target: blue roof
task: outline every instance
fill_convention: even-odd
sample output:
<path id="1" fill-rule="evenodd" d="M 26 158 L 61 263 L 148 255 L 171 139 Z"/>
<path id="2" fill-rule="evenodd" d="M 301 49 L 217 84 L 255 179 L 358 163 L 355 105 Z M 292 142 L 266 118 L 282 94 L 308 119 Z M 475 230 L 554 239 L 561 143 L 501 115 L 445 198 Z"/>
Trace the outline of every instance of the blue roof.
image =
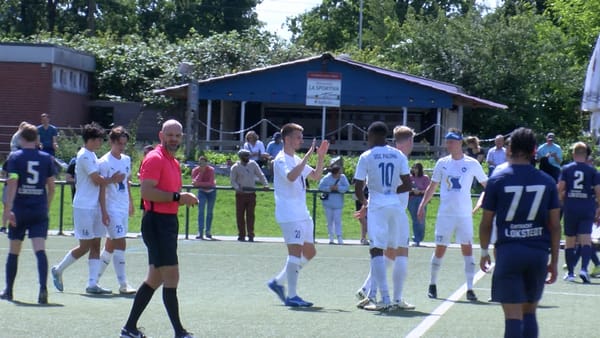
<path id="1" fill-rule="evenodd" d="M 206 79 L 198 81 L 199 89 L 199 99 L 242 101 L 304 105 L 306 101 L 307 73 L 312 72 L 327 72 L 341 74 L 341 106 L 370 107 L 446 108 L 456 105 L 502 109 L 508 108 L 502 104 L 468 95 L 460 86 L 416 76 L 363 63 L 351 60 L 346 57 L 335 57 L 327 53 L 322 55 Z M 153 91 L 156 93 L 177 97 L 185 97 L 187 84 Z"/>

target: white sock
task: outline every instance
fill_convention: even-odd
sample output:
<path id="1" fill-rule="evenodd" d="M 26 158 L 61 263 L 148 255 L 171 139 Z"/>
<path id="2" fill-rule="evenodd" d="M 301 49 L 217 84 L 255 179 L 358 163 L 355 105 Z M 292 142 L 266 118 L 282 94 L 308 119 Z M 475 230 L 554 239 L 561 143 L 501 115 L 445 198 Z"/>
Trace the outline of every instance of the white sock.
<path id="1" fill-rule="evenodd" d="M 398 301 L 402 300 L 402 293 L 404 282 L 406 278 L 407 274 L 408 261 L 408 257 L 404 256 L 398 256 L 395 260 L 394 265 L 392 279 L 393 277 L 393 283 L 394 287 L 393 292 L 393 300 Z"/>
<path id="2" fill-rule="evenodd" d="M 102 276 L 110 262 L 113 254 L 105 250 L 103 250 L 100 256 L 100 260 L 102 264 L 100 265 L 100 269 L 98 275 L 98 280 L 99 280 L 101 276 Z"/>
<path id="3" fill-rule="evenodd" d="M 62 273 L 64 270 L 78 260 L 72 255 L 71 251 L 70 250 L 64 257 L 62 261 L 56 266 L 56 270 L 60 273 Z"/>
<path id="4" fill-rule="evenodd" d="M 442 262 L 442 258 L 437 258 L 433 253 L 431 260 L 431 273 L 430 284 L 437 284 L 437 281 L 438 273 L 440 269 Z"/>
<path id="5" fill-rule="evenodd" d="M 297 283 L 299 274 L 301 259 L 297 257 L 289 255 L 286 263 L 286 267 L 288 286 L 288 297 L 291 298 L 297 296 Z"/>
<path id="6" fill-rule="evenodd" d="M 302 268 L 307 265 L 310 261 L 311 260 L 307 259 L 304 255 L 301 255 L 300 260 L 300 268 Z"/>
<path id="7" fill-rule="evenodd" d="M 88 283 L 88 287 L 91 287 L 97 285 L 98 281 L 98 275 L 102 262 L 98 259 L 89 259 L 88 261 L 89 273 Z"/>
<path id="8" fill-rule="evenodd" d="M 382 297 L 382 301 L 386 304 L 390 304 L 389 292 L 387 283 L 386 270 L 385 262 L 383 256 L 376 256 L 371 259 L 371 272 L 372 278 L 376 283 Z"/>
<path id="9" fill-rule="evenodd" d="M 474 258 L 471 254 L 471 256 L 463 256 L 465 264 L 465 272 L 467 287 L 468 291 L 473 289 L 473 281 L 475 274 L 475 263 Z"/>
<path id="10" fill-rule="evenodd" d="M 125 251 L 123 250 L 114 250 L 113 260 L 114 268 L 119 284 L 121 287 L 127 286 L 126 270 L 125 255 Z"/>

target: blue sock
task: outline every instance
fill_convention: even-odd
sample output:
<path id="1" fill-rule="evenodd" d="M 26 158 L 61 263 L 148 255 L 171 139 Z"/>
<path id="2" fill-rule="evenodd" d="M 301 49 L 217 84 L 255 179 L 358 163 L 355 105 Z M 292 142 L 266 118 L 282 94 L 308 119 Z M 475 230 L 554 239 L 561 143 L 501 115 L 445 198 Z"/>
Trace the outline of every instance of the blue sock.
<path id="1" fill-rule="evenodd" d="M 9 253 L 7 258 L 6 267 L 6 288 L 8 293 L 12 294 L 13 287 L 17 272 L 18 260 L 18 255 L 13 254 Z"/>
<path id="2" fill-rule="evenodd" d="M 538 325 L 537 321 L 536 316 L 533 312 L 529 314 L 524 314 L 523 319 L 523 337 L 526 338 L 537 338 L 538 336 Z"/>
<path id="3" fill-rule="evenodd" d="M 568 273 L 569 275 L 573 275 L 573 271 L 575 262 L 575 249 L 573 248 L 568 248 L 566 249 L 565 250 L 565 260 L 567 265 Z"/>
<path id="4" fill-rule="evenodd" d="M 519 338 L 523 337 L 523 321 L 516 319 L 506 319 L 505 322 L 505 332 L 504 337 L 507 338 Z"/>
<path id="5" fill-rule="evenodd" d="M 591 257 L 592 251 L 592 249 L 590 245 L 585 245 L 583 246 L 582 246 L 580 251 L 581 253 L 581 269 L 587 271 L 587 268 Z"/>
<path id="6" fill-rule="evenodd" d="M 44 250 L 40 250 L 35 252 L 35 253 L 37 260 L 38 277 L 39 277 L 40 290 L 46 290 L 47 288 L 48 270 L 48 262 L 46 254 Z"/>

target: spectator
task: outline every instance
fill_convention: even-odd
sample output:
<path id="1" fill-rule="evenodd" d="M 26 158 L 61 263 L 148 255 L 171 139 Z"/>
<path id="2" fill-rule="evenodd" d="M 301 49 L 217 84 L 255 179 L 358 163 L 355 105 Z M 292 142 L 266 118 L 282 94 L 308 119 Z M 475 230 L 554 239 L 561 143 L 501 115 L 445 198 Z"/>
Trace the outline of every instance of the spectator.
<path id="1" fill-rule="evenodd" d="M 557 181 L 560 173 L 563 156 L 561 147 L 555 143 L 554 144 L 555 134 L 551 132 L 546 135 L 546 143 L 542 144 L 537 150 L 536 157 L 535 155 L 536 160 L 540 162 L 539 169 L 547 173 Z"/>
<path id="2" fill-rule="evenodd" d="M 504 147 L 504 139 L 503 135 L 497 135 L 495 138 L 495 147 L 490 148 L 488 151 L 486 160 L 488 164 L 488 176 L 491 176 L 493 171 L 495 167 L 505 162 L 506 162 L 506 150 Z"/>
<path id="3" fill-rule="evenodd" d="M 41 125 L 37 126 L 38 132 L 38 140 L 42 151 L 46 152 L 54 157 L 56 151 L 58 147 L 57 139 L 58 135 L 58 129 L 53 125 L 49 124 L 50 120 L 49 115 L 45 113 L 41 115 Z"/>
<path id="4" fill-rule="evenodd" d="M 255 183 L 258 177 L 266 189 L 268 189 L 268 182 L 265 176 L 256 162 L 250 159 L 251 155 L 250 151 L 243 149 L 238 152 L 239 161 L 234 164 L 231 169 L 230 174 L 231 185 L 236 190 L 236 216 L 238 231 L 238 241 L 246 241 L 246 234 L 249 242 L 254 242 L 255 233 L 254 232 L 254 223 L 256 202 Z"/>
<path id="5" fill-rule="evenodd" d="M 270 160 L 274 159 L 281 150 L 283 150 L 283 146 L 281 134 L 280 132 L 275 132 L 273 135 L 272 139 L 273 140 L 268 143 L 266 150 Z"/>
<path id="6" fill-rule="evenodd" d="M 74 199 L 76 191 L 76 174 L 75 176 L 76 168 L 76 161 L 77 157 L 75 156 L 69 161 L 65 176 L 65 180 L 71 187 L 72 196 L 72 200 Z M 81 148 L 82 147 L 78 147 L 78 153 Z"/>
<path id="7" fill-rule="evenodd" d="M 412 189 L 410 192 L 409 197 L 408 208 L 412 219 L 413 239 L 416 247 L 420 246 L 420 242 L 423 242 L 425 231 L 425 216 L 422 221 L 417 217 L 418 207 L 422 200 L 425 191 L 430 182 L 428 175 L 424 174 L 423 165 L 418 162 L 412 166 L 411 173 Z M 425 205 L 424 212 L 426 215 L 427 209 Z"/>
<path id="8" fill-rule="evenodd" d="M 467 150 L 467 155 L 475 159 L 481 164 L 483 163 L 486 158 L 486 154 L 484 150 L 480 146 L 479 140 L 478 137 L 474 136 L 470 136 L 466 138 Z"/>
<path id="9" fill-rule="evenodd" d="M 10 146 L 10 151 L 13 152 L 18 150 L 21 149 L 20 138 L 20 134 L 24 126 L 28 124 L 28 123 L 24 121 L 20 123 L 20 124 L 17 131 L 14 133 L 11 139 Z"/>
<path id="10" fill-rule="evenodd" d="M 198 166 L 192 170 L 192 182 L 193 186 L 198 188 L 199 209 L 198 210 L 198 234 L 195 239 L 204 239 L 205 234 L 207 239 L 212 239 L 211 227 L 212 223 L 214 205 L 216 200 L 216 183 L 214 171 L 214 168 L 208 164 L 206 157 L 200 155 L 198 162 Z M 206 220 L 205 217 L 205 208 L 206 210 Z"/>
<path id="11" fill-rule="evenodd" d="M 342 214 L 344 202 L 344 193 L 348 191 L 349 187 L 349 183 L 346 177 L 342 172 L 342 168 L 339 161 L 333 161 L 329 168 L 329 173 L 320 180 L 319 186 L 319 190 L 324 192 L 320 196 L 325 212 L 329 237 L 329 244 L 334 244 L 334 234 L 337 238 L 338 244 L 343 244 L 342 229 Z"/>
<path id="12" fill-rule="evenodd" d="M 260 141 L 258 135 L 252 130 L 247 132 L 245 137 L 246 141 L 243 146 L 243 149 L 250 151 L 250 159 L 254 161 L 261 167 L 265 164 L 267 159 L 269 155 L 266 152 L 265 147 L 262 141 Z"/>

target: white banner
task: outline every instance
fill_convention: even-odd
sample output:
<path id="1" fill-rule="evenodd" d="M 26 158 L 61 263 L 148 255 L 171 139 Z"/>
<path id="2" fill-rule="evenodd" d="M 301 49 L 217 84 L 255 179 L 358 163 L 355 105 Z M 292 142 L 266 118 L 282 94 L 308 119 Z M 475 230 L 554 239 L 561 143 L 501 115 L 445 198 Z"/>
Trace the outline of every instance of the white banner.
<path id="1" fill-rule="evenodd" d="M 340 107 L 341 95 L 341 73 L 308 72 L 307 77 L 306 106 Z"/>

